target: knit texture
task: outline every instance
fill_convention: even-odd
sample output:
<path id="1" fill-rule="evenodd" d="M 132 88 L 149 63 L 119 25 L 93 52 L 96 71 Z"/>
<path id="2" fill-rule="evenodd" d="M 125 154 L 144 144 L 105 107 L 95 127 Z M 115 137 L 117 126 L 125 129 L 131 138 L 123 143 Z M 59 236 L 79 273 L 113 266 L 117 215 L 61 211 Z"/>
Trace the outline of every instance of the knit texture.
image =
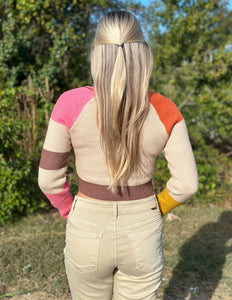
<path id="1" fill-rule="evenodd" d="M 68 91 L 61 95 L 56 104 L 52 112 L 43 148 L 39 170 L 39 185 L 42 190 L 49 199 L 54 207 L 58 208 L 62 216 L 66 219 L 72 204 L 73 197 L 69 191 L 69 184 L 66 179 L 67 163 L 69 153 L 72 146 L 75 153 L 75 159 L 77 175 L 82 181 L 92 185 L 92 195 L 94 195 L 94 187 L 96 186 L 96 194 L 94 198 L 99 199 L 99 195 L 97 194 L 98 186 L 109 186 L 110 180 L 106 164 L 105 156 L 100 144 L 100 135 L 96 120 L 96 104 L 94 98 L 94 91 L 92 87 L 83 87 Z M 126 184 L 131 189 L 146 185 L 153 177 L 155 169 L 155 162 L 158 155 L 163 151 L 168 162 L 168 166 L 170 171 L 170 177 L 165 188 L 165 192 L 159 194 L 158 199 L 161 209 L 165 215 L 174 205 L 170 203 L 182 203 L 196 192 L 198 184 L 197 172 L 195 162 L 184 119 L 177 107 L 172 101 L 159 94 L 149 92 L 150 109 L 141 131 L 140 144 L 141 162 L 138 169 L 132 173 Z M 142 197 L 144 188 L 140 192 Z"/>

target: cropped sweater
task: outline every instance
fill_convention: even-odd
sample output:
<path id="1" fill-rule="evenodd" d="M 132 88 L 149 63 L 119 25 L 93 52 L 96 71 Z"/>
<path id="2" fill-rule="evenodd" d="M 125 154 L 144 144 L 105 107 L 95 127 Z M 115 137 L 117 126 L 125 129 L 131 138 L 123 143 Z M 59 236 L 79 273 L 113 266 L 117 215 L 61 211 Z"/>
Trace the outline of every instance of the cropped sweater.
<path id="1" fill-rule="evenodd" d="M 54 207 L 58 209 L 62 217 L 67 218 L 73 202 L 73 197 L 69 190 L 70 186 L 66 178 L 67 160 L 72 146 L 74 150 L 76 169 L 79 182 L 79 191 L 89 197 L 104 200 L 134 200 L 147 197 L 154 194 L 151 181 L 154 175 L 156 158 L 163 150 L 170 172 L 170 177 L 163 191 L 157 196 L 161 211 L 163 215 L 192 196 L 197 191 L 198 183 L 198 177 L 194 158 L 184 119 L 177 107 L 172 101 L 159 94 L 149 91 L 149 110 L 141 131 L 139 144 L 140 150 L 140 165 L 130 176 L 127 182 L 123 194 L 119 188 L 113 194 L 108 188 L 110 181 L 105 158 L 100 142 L 100 135 L 96 120 L 96 103 L 94 97 L 94 91 L 92 87 L 87 86 L 67 91 L 60 96 L 52 112 L 43 148 L 39 169 L 39 185 Z"/>

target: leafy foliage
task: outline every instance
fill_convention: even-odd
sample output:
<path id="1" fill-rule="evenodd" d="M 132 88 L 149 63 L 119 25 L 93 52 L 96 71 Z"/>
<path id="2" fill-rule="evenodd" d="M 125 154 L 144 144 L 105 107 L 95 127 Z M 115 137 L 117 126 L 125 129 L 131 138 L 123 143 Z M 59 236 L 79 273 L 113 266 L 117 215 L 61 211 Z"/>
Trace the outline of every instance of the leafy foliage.
<path id="1" fill-rule="evenodd" d="M 173 1 L 154 2 L 153 6 L 149 7 L 147 18 L 149 20 L 150 40 L 153 46 L 154 60 L 154 70 L 152 78 L 152 87 L 164 94 L 173 99 L 186 116 L 190 127 L 192 125 L 200 130 L 205 137 L 207 136 L 211 143 L 217 144 L 220 148 L 226 139 L 227 148 L 231 150 L 232 144 L 232 125 L 230 121 L 232 116 L 231 105 L 232 51 L 226 51 L 225 45 L 232 42 L 232 36 L 230 32 L 223 35 L 220 29 L 220 25 L 224 28 L 224 20 L 228 14 L 222 0 L 212 1 L 199 0 L 194 2 L 188 1 L 179 2 Z M 161 23 L 165 28 L 160 27 Z"/>
<path id="2" fill-rule="evenodd" d="M 1 37 L 0 46 L 1 78 L 11 86 L 20 85 L 22 81 L 26 79 L 29 74 L 35 79 L 38 84 L 42 85 L 47 76 L 53 88 L 55 85 L 59 93 L 62 88 L 67 88 L 70 84 L 85 83 L 90 79 L 89 74 L 88 57 L 90 42 L 92 39 L 94 26 L 98 15 L 111 7 L 118 7 L 117 1 L 97 0 L 88 1 L 80 0 L 69 0 L 65 1 L 59 0 L 54 1 L 44 0 L 30 1 L 32 0 L 8 0 L 2 2 L 0 16 L 1 20 L 0 37 Z"/>
<path id="3" fill-rule="evenodd" d="M 40 124 L 42 118 L 46 119 L 40 114 L 44 114 L 44 110 L 38 110 L 35 96 L 32 90 L 24 92 L 25 98 L 18 98 L 19 101 L 15 101 L 16 95 L 23 95 L 23 87 L 17 88 L 9 88 L 5 90 L 0 103 L 1 114 L 0 135 L 0 146 L 1 150 L 0 159 L 0 174 L 1 178 L 0 187 L 0 223 L 4 223 L 4 221 L 25 213 L 34 211 L 45 206 L 45 200 L 38 201 L 37 180 L 37 173 L 38 151 L 41 147 L 37 140 L 37 137 L 41 138 L 41 130 L 37 130 Z M 46 106 L 46 103 L 41 106 Z M 43 127 L 45 126 L 43 121 Z"/>

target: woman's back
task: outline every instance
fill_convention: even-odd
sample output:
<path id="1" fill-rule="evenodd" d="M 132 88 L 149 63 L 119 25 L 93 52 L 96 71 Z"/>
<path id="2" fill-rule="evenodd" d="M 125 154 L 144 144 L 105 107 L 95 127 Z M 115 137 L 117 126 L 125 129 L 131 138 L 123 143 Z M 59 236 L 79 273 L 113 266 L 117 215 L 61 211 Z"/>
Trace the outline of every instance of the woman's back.
<path id="1" fill-rule="evenodd" d="M 185 201 L 185 193 L 190 191 L 186 187 L 185 181 L 189 177 L 193 181 L 188 184 L 194 188 L 195 182 L 195 176 L 190 176 L 193 168 L 188 167 L 189 164 L 194 166 L 194 157 L 186 162 L 183 158 L 187 151 L 191 151 L 190 143 L 187 149 L 181 144 L 181 140 L 185 141 L 189 139 L 185 135 L 185 126 L 183 118 L 181 114 L 173 102 L 161 95 L 149 91 L 149 109 L 141 130 L 139 143 L 140 161 L 137 168 L 130 174 L 125 185 L 125 193 L 121 193 L 121 188 L 113 193 L 107 188 L 110 184 L 110 180 L 104 152 L 101 146 L 100 139 L 100 131 L 97 124 L 96 113 L 96 104 L 93 88 L 89 86 L 67 91 L 59 98 L 51 116 L 52 134 L 48 134 L 45 143 L 46 150 L 53 152 L 57 166 L 56 170 L 52 165 L 49 173 L 45 171 L 40 184 L 45 192 L 53 194 L 60 188 L 61 190 L 63 182 L 57 178 L 57 183 L 61 183 L 61 186 L 54 185 L 54 179 L 51 173 L 63 168 L 66 163 L 68 153 L 70 149 L 69 140 L 70 138 L 75 154 L 76 168 L 79 181 L 79 187 L 82 193 L 89 197 L 105 200 L 133 200 L 147 197 L 151 195 L 153 191 L 153 187 L 151 182 L 154 172 L 156 158 L 165 147 L 173 128 L 179 127 L 183 129 L 172 138 L 176 144 L 181 161 L 177 161 L 171 162 L 171 156 L 169 160 L 171 164 L 176 165 L 175 170 L 178 173 L 171 179 L 171 183 L 177 180 L 184 183 L 179 187 L 175 187 L 175 195 L 178 196 L 178 201 Z M 59 136 L 60 141 L 57 143 L 68 147 L 58 151 L 54 151 L 54 141 Z M 49 158 L 44 157 L 40 167 L 45 170 L 49 170 Z M 61 125 L 68 134 L 63 136 L 59 133 Z M 168 151 L 168 155 L 172 154 L 172 148 Z M 52 185 L 55 190 L 50 190 Z M 181 171 L 182 176 L 179 176 Z"/>

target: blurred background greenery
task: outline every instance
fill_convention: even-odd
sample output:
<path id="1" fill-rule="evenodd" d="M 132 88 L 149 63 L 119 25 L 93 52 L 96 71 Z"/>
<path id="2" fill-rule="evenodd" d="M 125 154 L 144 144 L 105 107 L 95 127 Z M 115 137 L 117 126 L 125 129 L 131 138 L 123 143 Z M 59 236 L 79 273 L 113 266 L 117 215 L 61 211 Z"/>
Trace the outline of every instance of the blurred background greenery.
<path id="1" fill-rule="evenodd" d="M 150 84 L 151 89 L 173 100 L 182 112 L 186 121 L 195 155 L 200 179 L 199 192 L 187 203 L 194 203 L 203 201 L 216 202 L 231 199 L 232 116 L 232 13 L 228 2 L 220 0 L 197 0 L 177 1 L 173 0 L 151 1 L 144 6 L 142 3 L 133 1 L 81 0 L 0 0 L 0 112 L 1 116 L 0 131 L 0 224 L 38 210 L 48 210 L 52 207 L 38 189 L 37 180 L 38 164 L 49 118 L 52 109 L 59 95 L 68 89 L 92 84 L 90 72 L 90 60 L 89 56 L 96 25 L 104 13 L 113 9 L 125 9 L 134 12 L 142 24 L 145 36 L 151 46 L 154 58 L 154 66 Z M 162 156 L 158 159 L 154 180 L 156 192 L 162 190 L 169 175 L 165 160 Z M 68 173 L 72 192 L 76 194 L 78 187 L 72 154 L 70 158 Z"/>

